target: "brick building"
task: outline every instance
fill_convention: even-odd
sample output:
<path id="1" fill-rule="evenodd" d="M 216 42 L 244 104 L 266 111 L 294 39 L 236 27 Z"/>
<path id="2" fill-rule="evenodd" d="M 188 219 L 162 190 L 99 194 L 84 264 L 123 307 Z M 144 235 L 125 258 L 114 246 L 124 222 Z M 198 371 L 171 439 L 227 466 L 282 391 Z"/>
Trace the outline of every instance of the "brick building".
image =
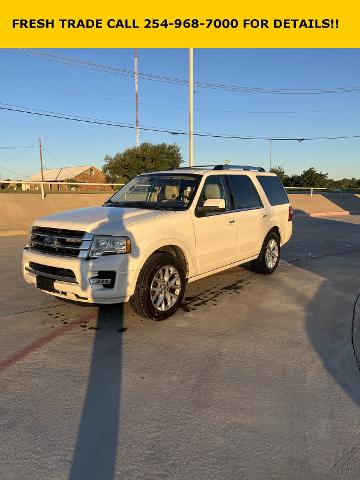
<path id="1" fill-rule="evenodd" d="M 68 167 L 43 170 L 44 181 L 49 182 L 68 182 L 91 183 L 107 183 L 106 177 L 101 170 L 94 166 L 77 166 L 75 167 Z M 112 190 L 112 186 L 100 185 L 94 186 L 88 185 L 78 186 L 56 184 L 45 184 L 44 187 L 45 191 L 95 191 L 93 190 L 105 191 Z M 28 183 L 23 185 L 23 190 L 39 190 L 41 185 Z M 41 181 L 41 171 L 29 177 L 26 181 Z"/>

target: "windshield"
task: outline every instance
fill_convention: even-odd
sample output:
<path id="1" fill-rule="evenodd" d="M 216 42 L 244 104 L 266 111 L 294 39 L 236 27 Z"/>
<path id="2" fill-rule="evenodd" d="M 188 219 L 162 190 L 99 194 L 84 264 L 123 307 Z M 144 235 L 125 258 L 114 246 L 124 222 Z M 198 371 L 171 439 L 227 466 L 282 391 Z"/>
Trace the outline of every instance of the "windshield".
<path id="1" fill-rule="evenodd" d="M 158 209 L 185 210 L 189 207 L 194 197 L 200 181 L 201 177 L 197 175 L 177 174 L 149 174 L 135 177 L 111 197 L 109 201 L 104 204 L 107 206 L 113 206 Z"/>

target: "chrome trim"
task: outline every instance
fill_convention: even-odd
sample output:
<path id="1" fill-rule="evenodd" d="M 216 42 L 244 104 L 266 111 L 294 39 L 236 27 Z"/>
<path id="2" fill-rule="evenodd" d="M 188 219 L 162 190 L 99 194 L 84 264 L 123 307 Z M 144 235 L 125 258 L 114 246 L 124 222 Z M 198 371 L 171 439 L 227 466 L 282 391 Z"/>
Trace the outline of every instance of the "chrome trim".
<path id="1" fill-rule="evenodd" d="M 47 245 L 43 242 L 41 242 L 34 240 L 30 240 L 30 241 L 32 244 L 43 245 L 43 246 L 56 249 L 57 248 L 68 250 L 80 250 L 78 251 L 84 250 L 88 250 L 88 248 L 84 248 L 77 246 L 72 246 L 58 245 L 60 246 Z M 60 237 L 56 237 L 54 238 L 58 238 Z M 81 246 L 81 243 L 80 244 Z"/>
<path id="2" fill-rule="evenodd" d="M 56 275 L 46 273 L 38 271 L 26 266 L 25 270 L 32 274 L 36 276 L 41 276 L 52 279 L 60 281 L 65 283 L 69 283 L 78 284 L 78 283 L 75 278 L 69 277 L 63 277 Z"/>
<path id="3" fill-rule="evenodd" d="M 196 207 L 195 216 L 198 218 L 204 218 L 217 215 L 223 215 L 235 213 L 240 213 L 246 211 L 255 210 L 259 210 L 264 209 L 264 206 L 258 206 L 256 207 L 250 207 L 239 209 L 235 209 L 227 210 L 216 212 L 211 212 L 204 214 L 206 215 L 200 214 Z"/>
<path id="4" fill-rule="evenodd" d="M 77 236 L 65 235 L 61 235 L 53 233 L 39 233 L 35 231 L 31 234 L 34 235 L 44 237 L 52 236 L 60 239 L 64 239 L 70 241 L 75 240 L 79 242 L 81 241 L 83 237 Z"/>
<path id="5" fill-rule="evenodd" d="M 71 230 L 51 227 L 42 227 L 34 226 L 31 232 L 31 236 L 29 241 L 30 245 L 29 251 L 37 252 L 41 254 L 73 258 L 88 258 L 88 251 L 90 250 L 94 235 L 91 233 L 74 230 L 74 235 L 71 234 Z M 37 228 L 47 229 L 49 231 L 37 231 Z M 50 244 L 46 244 L 46 238 L 50 238 L 51 240 Z M 61 243 L 62 239 L 66 245 L 56 245 L 56 243 Z M 76 232 L 84 234 L 82 236 L 76 235 Z M 61 233 L 61 231 L 70 232 L 68 233 Z"/>
<path id="6" fill-rule="evenodd" d="M 92 240 L 83 240 L 81 244 L 82 245 L 80 246 L 85 248 L 80 248 L 80 250 L 90 249 L 92 242 Z"/>
<path id="7" fill-rule="evenodd" d="M 90 240 L 92 240 L 94 236 L 94 234 L 86 232 L 84 236 L 83 237 L 83 241 Z"/>
<path id="8" fill-rule="evenodd" d="M 33 255 L 38 255 L 48 257 L 53 259 L 57 259 L 61 258 L 75 260 L 79 258 L 83 258 L 79 255 L 77 256 L 64 254 L 60 255 L 55 252 L 51 252 L 33 249 L 28 249 L 29 252 Z M 85 250 L 80 253 L 86 252 Z"/>

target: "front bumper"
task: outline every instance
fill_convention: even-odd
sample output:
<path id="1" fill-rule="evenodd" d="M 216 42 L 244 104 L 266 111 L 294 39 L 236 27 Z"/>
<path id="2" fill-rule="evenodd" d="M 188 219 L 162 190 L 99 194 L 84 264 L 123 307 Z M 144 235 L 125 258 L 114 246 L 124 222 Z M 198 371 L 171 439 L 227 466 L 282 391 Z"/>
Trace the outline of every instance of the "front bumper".
<path id="1" fill-rule="evenodd" d="M 36 286 L 36 274 L 30 266 L 30 262 L 36 263 L 45 266 L 71 270 L 75 276 L 70 282 L 68 278 L 55 279 L 53 284 L 55 292 L 51 292 L 46 290 L 41 290 L 48 294 L 76 301 L 91 303 L 107 304 L 127 302 L 134 291 L 134 284 L 137 278 L 137 272 L 133 271 L 128 271 L 127 266 L 128 259 L 126 255 L 119 255 L 105 256 L 90 260 L 81 259 L 76 257 L 66 257 L 47 254 L 34 251 L 28 249 L 24 249 L 22 267 L 24 278 L 26 282 Z M 88 280 L 102 271 L 114 271 L 116 274 L 114 288 L 106 288 L 101 285 L 91 285 Z"/>

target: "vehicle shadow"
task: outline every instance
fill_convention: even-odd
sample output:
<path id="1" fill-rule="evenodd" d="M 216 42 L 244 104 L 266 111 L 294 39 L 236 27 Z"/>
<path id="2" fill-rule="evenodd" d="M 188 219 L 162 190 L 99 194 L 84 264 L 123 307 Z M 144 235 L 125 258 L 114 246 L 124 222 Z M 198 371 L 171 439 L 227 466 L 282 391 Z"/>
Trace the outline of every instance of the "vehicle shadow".
<path id="1" fill-rule="evenodd" d="M 306 306 L 305 313 L 305 326 L 307 334 L 326 369 L 346 393 L 356 404 L 360 405 L 360 375 L 353 349 L 358 347 L 360 359 L 360 327 L 353 329 L 353 314 L 354 304 L 360 291 L 358 272 L 360 268 L 360 224 L 349 223 L 336 219 L 305 218 L 298 218 L 294 223 L 295 237 L 283 250 L 283 256 L 287 261 L 308 272 L 317 276 L 321 279 L 320 285 L 315 293 Z M 295 293 L 301 298 L 301 291 Z M 351 337 L 354 330 L 354 338 Z"/>
<path id="2" fill-rule="evenodd" d="M 115 478 L 118 442 L 120 431 L 121 399 L 121 390 L 123 370 L 123 336 L 126 329 L 124 325 L 124 307 L 121 303 L 99 307 L 95 326 L 87 327 L 96 330 L 90 358 L 89 372 L 85 395 L 80 418 L 78 431 L 75 443 L 69 476 L 69 480 L 111 480 Z M 126 236 L 131 240 L 131 256 L 138 257 L 138 248 L 132 235 L 126 228 L 126 221 L 118 207 L 103 207 L 105 212 L 103 223 L 93 230 L 94 234 L 104 235 L 103 225 L 108 234 L 112 234 L 109 224 L 117 235 Z M 111 269 L 116 272 L 115 289 L 119 281 L 123 285 L 127 285 L 129 257 L 123 253 L 119 267 L 119 256 L 114 257 L 114 263 L 106 263 L 106 268 L 99 262 L 99 271 Z M 96 270 L 96 259 L 92 268 Z"/>
<path id="3" fill-rule="evenodd" d="M 120 417 L 121 393 L 122 363 L 123 334 L 124 330 L 123 304 L 99 308 L 94 342 L 91 357 L 87 387 L 74 451 L 69 479 L 74 480 L 84 479 L 109 480 L 113 479 L 116 464 Z"/>

